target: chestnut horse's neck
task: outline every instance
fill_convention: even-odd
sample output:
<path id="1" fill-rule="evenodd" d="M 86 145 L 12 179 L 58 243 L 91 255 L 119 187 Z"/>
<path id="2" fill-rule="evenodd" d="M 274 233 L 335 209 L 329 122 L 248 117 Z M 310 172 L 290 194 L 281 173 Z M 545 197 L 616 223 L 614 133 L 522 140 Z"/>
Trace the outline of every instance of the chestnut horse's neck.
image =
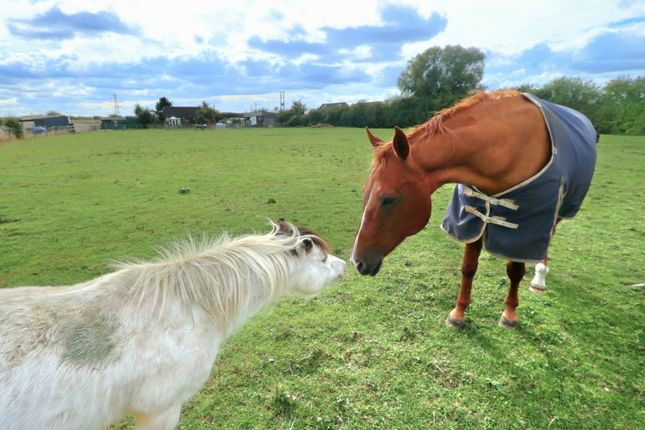
<path id="1" fill-rule="evenodd" d="M 504 93 L 503 97 L 481 100 L 469 106 L 442 113 L 409 133 L 410 157 L 418 168 L 424 171 L 433 190 L 446 183 L 461 183 L 477 187 L 489 195 L 504 191 L 535 175 L 547 162 L 550 156 L 550 149 L 548 132 L 539 108 L 518 93 Z"/>

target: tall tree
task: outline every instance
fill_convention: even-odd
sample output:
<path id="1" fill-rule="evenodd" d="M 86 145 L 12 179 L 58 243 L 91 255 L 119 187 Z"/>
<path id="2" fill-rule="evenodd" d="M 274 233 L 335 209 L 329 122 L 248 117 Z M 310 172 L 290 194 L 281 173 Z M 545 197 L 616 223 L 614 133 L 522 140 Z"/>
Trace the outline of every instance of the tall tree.
<path id="1" fill-rule="evenodd" d="M 607 83 L 603 90 L 601 101 L 598 108 L 598 128 L 604 133 L 620 134 L 645 135 L 645 77 L 642 76 L 634 78 L 626 77 L 621 77 L 614 79 Z"/>
<path id="2" fill-rule="evenodd" d="M 165 116 L 164 118 L 163 111 L 164 107 L 171 107 L 172 103 L 165 97 L 161 97 L 157 103 L 156 102 L 155 111 L 157 116 L 161 122 L 165 121 Z"/>
<path id="3" fill-rule="evenodd" d="M 444 48 L 433 46 L 410 60 L 406 68 L 398 80 L 398 85 L 404 97 L 413 97 L 423 110 L 428 114 L 452 104 L 457 100 L 466 96 L 470 91 L 479 87 L 483 76 L 485 55 L 482 51 L 476 48 L 464 48 L 458 45 L 449 45 Z"/>
<path id="4" fill-rule="evenodd" d="M 145 129 L 148 125 L 154 123 L 156 119 L 155 113 L 148 108 L 143 107 L 137 103 L 134 112 L 137 117 Z"/>
<path id="5" fill-rule="evenodd" d="M 307 109 L 305 104 L 302 101 L 298 100 L 293 102 L 291 107 L 289 109 L 278 112 L 276 116 L 276 121 L 280 124 L 286 126 L 301 126 L 306 125 L 307 119 L 305 113 Z"/>
<path id="6" fill-rule="evenodd" d="M 206 101 L 203 101 L 201 107 L 197 111 L 194 118 L 194 121 L 199 124 L 207 124 L 216 122 L 221 116 L 220 112 L 213 107 L 209 106 Z"/>

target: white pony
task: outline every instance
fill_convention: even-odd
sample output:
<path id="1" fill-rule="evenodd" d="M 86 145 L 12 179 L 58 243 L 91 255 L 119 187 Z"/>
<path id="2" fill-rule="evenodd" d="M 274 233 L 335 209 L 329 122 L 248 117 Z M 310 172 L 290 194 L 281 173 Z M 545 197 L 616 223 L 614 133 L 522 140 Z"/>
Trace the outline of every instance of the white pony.
<path id="1" fill-rule="evenodd" d="M 191 240 L 162 252 L 159 261 L 120 265 L 117 271 L 84 283 L 63 287 L 28 287 L 0 289 L 0 430 L 45 429 L 102 429 L 128 415 L 135 415 L 138 429 L 172 429 L 178 424 L 182 404 L 199 390 L 207 379 L 219 349 L 227 336 L 267 303 L 291 290 L 312 295 L 344 276 L 346 268 L 344 261 L 329 254 L 329 246 L 311 231 L 280 222 L 267 234 L 231 238 L 225 235 L 213 242 L 195 243 Z"/>

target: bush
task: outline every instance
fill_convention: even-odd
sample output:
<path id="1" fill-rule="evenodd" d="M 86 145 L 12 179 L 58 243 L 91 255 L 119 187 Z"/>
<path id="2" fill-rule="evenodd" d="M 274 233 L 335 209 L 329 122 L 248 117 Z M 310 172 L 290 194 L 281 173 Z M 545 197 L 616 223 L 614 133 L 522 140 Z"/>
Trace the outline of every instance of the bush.
<path id="1" fill-rule="evenodd" d="M 4 120 L 4 126 L 7 127 L 16 138 L 20 139 L 24 137 L 24 134 L 22 124 L 19 120 L 13 118 L 9 118 Z"/>

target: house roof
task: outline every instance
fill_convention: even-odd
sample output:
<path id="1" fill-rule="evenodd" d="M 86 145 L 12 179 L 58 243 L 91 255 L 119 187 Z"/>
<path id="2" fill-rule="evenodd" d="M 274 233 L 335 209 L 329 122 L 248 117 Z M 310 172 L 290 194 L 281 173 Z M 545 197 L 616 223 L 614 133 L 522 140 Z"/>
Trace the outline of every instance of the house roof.
<path id="1" fill-rule="evenodd" d="M 67 117 L 67 115 L 58 114 L 56 115 L 49 115 L 43 114 L 45 115 L 34 115 L 24 116 L 18 117 L 19 121 L 32 121 L 42 119 L 54 118 Z"/>
<path id="2" fill-rule="evenodd" d="M 200 108 L 199 106 L 195 107 L 179 107 L 171 106 L 169 107 L 167 106 L 163 108 L 163 115 L 167 118 L 173 116 L 180 118 L 189 118 L 189 119 L 194 117 L 196 113 Z"/>

